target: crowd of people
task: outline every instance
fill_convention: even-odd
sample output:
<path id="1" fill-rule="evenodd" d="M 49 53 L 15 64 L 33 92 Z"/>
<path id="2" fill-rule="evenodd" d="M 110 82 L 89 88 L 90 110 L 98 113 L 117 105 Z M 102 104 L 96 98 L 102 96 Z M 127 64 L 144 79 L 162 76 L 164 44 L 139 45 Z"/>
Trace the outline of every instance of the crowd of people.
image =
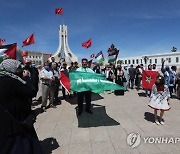
<path id="1" fill-rule="evenodd" d="M 83 101 L 85 97 L 86 107 L 85 111 L 90 114 L 94 114 L 91 108 L 91 91 L 76 92 L 67 95 L 66 89 L 61 84 L 60 79 L 62 71 L 68 78 L 69 72 L 74 71 L 97 73 L 104 74 L 104 75 L 108 81 L 114 82 L 124 87 L 126 90 L 115 90 L 114 95 L 124 95 L 124 92 L 129 91 L 129 88 L 133 89 L 136 88 L 137 90 L 142 89 L 142 80 L 143 70 L 146 70 L 142 64 L 137 66 L 135 69 L 132 64 L 129 68 L 126 66 L 122 67 L 121 65 L 108 65 L 103 68 L 98 64 L 96 64 L 90 68 L 87 59 L 83 58 L 81 62 L 82 66 L 80 68 L 77 62 L 72 62 L 68 68 L 67 63 L 63 62 L 63 63 L 56 62 L 53 56 L 50 63 L 49 61 L 45 62 L 41 70 L 38 70 L 30 60 L 25 60 L 23 64 L 17 60 L 9 59 L 4 60 L 0 65 L 0 84 L 2 88 L 0 88 L 0 115 L 1 120 L 4 125 L 0 125 L 0 144 L 1 146 L 0 153 L 7 153 L 9 149 L 16 152 L 20 153 L 24 150 L 21 146 L 22 142 L 26 142 L 29 153 L 42 153 L 38 138 L 34 129 L 33 124 L 36 118 L 31 108 L 33 98 L 36 97 L 39 90 L 39 81 L 41 81 L 42 94 L 42 100 L 41 109 L 44 113 L 48 107 L 56 108 L 56 105 L 61 103 L 59 96 L 59 90 L 62 86 L 62 90 L 63 99 L 69 98 L 77 96 L 78 108 L 77 116 L 80 116 L 83 112 Z M 180 69 L 178 69 L 174 66 L 171 67 L 165 66 L 165 61 L 163 61 L 161 70 L 157 70 L 155 64 L 148 66 L 147 70 L 156 71 L 158 72 L 155 83 L 151 89 L 144 89 L 147 97 L 148 95 L 150 98 L 149 106 L 154 109 L 155 120 L 156 124 L 164 124 L 163 117 L 164 111 L 170 110 L 169 99 L 176 95 L 176 99 L 180 99 Z M 157 119 L 157 111 L 160 110 L 160 120 Z M 49 98 L 49 104 L 47 103 Z"/>

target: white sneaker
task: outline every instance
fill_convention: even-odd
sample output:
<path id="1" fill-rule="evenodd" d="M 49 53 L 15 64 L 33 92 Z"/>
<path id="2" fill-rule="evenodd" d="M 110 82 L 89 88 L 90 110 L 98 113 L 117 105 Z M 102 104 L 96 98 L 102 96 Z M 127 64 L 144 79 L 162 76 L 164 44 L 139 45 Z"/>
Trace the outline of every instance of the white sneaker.
<path id="1" fill-rule="evenodd" d="M 155 120 L 155 122 L 157 125 L 161 125 L 160 124 L 158 120 Z"/>
<path id="2" fill-rule="evenodd" d="M 164 125 L 164 121 L 163 118 L 160 122 L 161 125 Z"/>
<path id="3" fill-rule="evenodd" d="M 164 125 L 164 122 L 162 121 L 159 123 L 162 125 Z"/>

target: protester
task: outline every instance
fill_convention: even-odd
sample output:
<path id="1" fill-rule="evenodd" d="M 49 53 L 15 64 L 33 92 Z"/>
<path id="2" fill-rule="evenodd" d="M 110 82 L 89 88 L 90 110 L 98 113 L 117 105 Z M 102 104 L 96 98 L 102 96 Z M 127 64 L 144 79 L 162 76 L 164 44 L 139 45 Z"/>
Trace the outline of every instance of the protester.
<path id="1" fill-rule="evenodd" d="M 126 80 L 126 82 L 124 82 L 124 87 L 126 91 L 128 91 L 129 83 L 129 72 L 126 65 L 125 67 L 124 65 L 124 76 Z"/>
<path id="2" fill-rule="evenodd" d="M 55 107 L 54 104 L 54 98 L 55 88 L 54 83 L 55 79 L 53 75 L 53 72 L 51 71 L 50 70 L 49 64 L 46 62 L 45 61 L 44 66 L 41 71 L 40 74 L 40 78 L 42 82 L 42 104 L 41 106 L 42 112 L 46 111 L 47 105 L 48 95 L 49 97 L 49 102 L 50 100 L 49 106 L 53 108 Z"/>
<path id="3" fill-rule="evenodd" d="M 141 66 L 139 64 L 136 68 L 136 78 L 137 82 L 136 80 L 137 85 L 136 83 L 137 89 L 138 90 L 139 90 L 141 86 L 142 76 L 142 71 L 143 71 Z"/>
<path id="4" fill-rule="evenodd" d="M 172 95 L 175 82 L 175 76 L 171 70 L 170 70 L 169 66 L 167 66 L 164 68 L 165 59 L 162 63 L 161 71 L 163 74 L 165 79 L 165 83 L 168 87 L 170 92 L 171 99 L 172 97 Z"/>
<path id="5" fill-rule="evenodd" d="M 71 64 L 68 69 L 69 71 L 69 72 L 73 70 L 74 68 L 74 63 L 72 61 Z"/>
<path id="6" fill-rule="evenodd" d="M 55 90 L 54 95 L 54 104 L 60 104 L 60 101 L 58 97 L 59 93 L 60 81 L 60 75 L 57 67 L 58 67 L 56 62 L 53 62 L 52 65 L 52 70 L 51 70 L 53 73 L 53 77 L 55 78 L 54 83 L 52 86 L 54 86 Z"/>
<path id="7" fill-rule="evenodd" d="M 100 64 L 98 64 L 94 66 L 93 69 L 94 72 L 100 74 L 101 73 L 101 69 L 99 65 Z"/>
<path id="8" fill-rule="evenodd" d="M 156 81 L 154 85 L 153 84 L 152 92 L 150 97 L 150 101 L 148 105 L 150 107 L 154 109 L 155 122 L 157 125 L 162 124 L 163 126 L 164 122 L 164 121 L 162 117 L 163 117 L 164 113 L 164 111 L 168 111 L 170 109 L 169 102 L 170 95 L 169 90 L 167 85 L 165 85 L 165 81 L 163 76 L 159 75 L 158 75 L 156 79 Z M 157 110 L 160 110 L 160 121 L 158 121 L 157 114 Z"/>
<path id="9" fill-rule="evenodd" d="M 174 78 L 173 87 L 173 92 L 176 93 L 176 73 L 177 67 L 176 66 L 172 66 L 171 68 L 172 74 Z"/>
<path id="10" fill-rule="evenodd" d="M 68 77 L 69 77 L 69 73 L 67 68 L 67 64 L 64 62 L 60 71 L 61 72 L 62 72 Z M 64 87 L 62 85 L 62 89 L 63 99 L 66 99 L 66 91 Z M 69 95 L 70 97 L 72 96 L 70 95 Z"/>
<path id="11" fill-rule="evenodd" d="M 129 71 L 130 81 L 130 88 L 133 89 L 134 89 L 134 81 L 135 83 L 134 79 L 135 81 L 136 69 L 132 67 L 134 66 L 132 65 L 131 65 L 128 71 Z"/>
<path id="12" fill-rule="evenodd" d="M 80 116 L 82 114 L 83 110 L 83 102 L 85 96 L 86 106 L 86 112 L 91 113 L 89 114 L 93 114 L 93 112 L 91 110 L 91 91 L 85 91 L 81 92 L 77 92 L 78 109 L 78 116 Z M 75 71 L 85 72 L 89 72 L 94 73 L 93 70 L 92 71 L 89 67 L 88 69 L 88 60 L 85 58 L 83 58 L 82 61 L 82 67 L 79 68 Z"/>
<path id="13" fill-rule="evenodd" d="M 19 60 L 8 59 L 3 61 L 0 65 L 0 84 L 2 88 L 0 88 L 0 119 L 1 123 L 0 128 L 0 153 L 3 154 L 22 154 L 26 153 L 31 154 L 41 154 L 42 152 L 39 141 L 34 128 L 33 124 L 35 120 L 35 117 L 31 110 L 31 103 L 30 98 L 36 94 L 36 91 L 30 79 L 28 71 L 21 68 Z"/>
<path id="14" fill-rule="evenodd" d="M 178 100 L 179 98 L 180 100 L 180 68 L 179 68 L 177 73 L 176 76 L 177 90 L 176 91 Z"/>
<path id="15" fill-rule="evenodd" d="M 74 62 L 74 70 L 76 70 L 80 67 L 78 67 L 78 63 L 76 62 Z"/>
<path id="16" fill-rule="evenodd" d="M 39 89 L 39 73 L 36 67 L 35 68 L 35 64 L 32 64 L 31 60 L 27 59 L 26 59 L 24 63 L 24 68 L 22 69 L 29 71 L 30 76 L 30 80 L 31 79 L 34 86 L 36 90 L 36 93 L 34 97 L 36 97 L 37 93 Z"/>
<path id="17" fill-rule="evenodd" d="M 156 64 L 153 64 L 152 67 L 152 71 L 157 71 L 158 73 L 157 67 L 156 69 Z"/>
<path id="18" fill-rule="evenodd" d="M 115 77 L 113 70 L 112 71 L 111 66 L 107 66 L 105 69 L 105 75 L 107 80 L 113 82 L 113 81 Z"/>
<path id="19" fill-rule="evenodd" d="M 126 78 L 124 76 L 124 71 L 122 69 L 121 65 L 118 65 L 115 71 L 115 83 L 117 83 L 119 85 L 124 86 L 124 82 L 126 82 Z M 124 90 L 116 90 L 114 91 L 115 95 L 124 95 Z"/>

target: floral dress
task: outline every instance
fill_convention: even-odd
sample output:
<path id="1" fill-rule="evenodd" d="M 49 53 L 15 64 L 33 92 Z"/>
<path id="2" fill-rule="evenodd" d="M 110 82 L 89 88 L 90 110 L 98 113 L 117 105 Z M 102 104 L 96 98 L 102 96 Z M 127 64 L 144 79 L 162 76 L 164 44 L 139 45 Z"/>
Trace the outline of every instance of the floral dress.
<path id="1" fill-rule="evenodd" d="M 150 97 L 150 101 L 148 105 L 150 107 L 157 110 L 162 110 L 166 111 L 170 109 L 171 107 L 169 105 L 168 100 L 170 97 L 169 89 L 167 85 L 163 85 L 165 86 L 161 88 L 156 86 L 157 85 L 153 85 L 152 90 L 152 92 Z"/>

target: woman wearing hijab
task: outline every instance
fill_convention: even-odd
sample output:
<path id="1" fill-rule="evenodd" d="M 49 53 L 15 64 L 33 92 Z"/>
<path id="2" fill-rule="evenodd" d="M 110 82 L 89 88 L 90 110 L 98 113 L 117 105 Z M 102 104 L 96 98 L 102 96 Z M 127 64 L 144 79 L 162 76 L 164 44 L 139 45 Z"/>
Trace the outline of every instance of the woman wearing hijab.
<path id="1" fill-rule="evenodd" d="M 1 85 L 0 92 L 0 123 L 1 121 L 0 128 L 0 153 L 13 154 L 25 154 L 23 153 L 30 154 L 41 154 L 42 152 L 36 133 L 33 126 L 33 120 L 35 120 L 34 116 L 31 113 L 31 103 L 30 98 L 36 93 L 35 89 L 30 81 L 31 81 L 29 77 L 28 71 L 23 71 L 20 65 L 19 61 L 11 59 L 5 59 L 0 65 L 0 87 Z"/>

